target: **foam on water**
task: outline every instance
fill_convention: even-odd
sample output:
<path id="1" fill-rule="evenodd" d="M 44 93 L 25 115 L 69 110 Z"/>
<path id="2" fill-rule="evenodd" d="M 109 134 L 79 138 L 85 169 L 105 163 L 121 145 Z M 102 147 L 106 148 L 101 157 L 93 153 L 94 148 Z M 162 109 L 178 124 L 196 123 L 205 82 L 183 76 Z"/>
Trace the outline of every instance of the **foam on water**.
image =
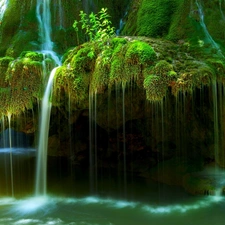
<path id="1" fill-rule="evenodd" d="M 126 225 L 131 223 L 132 225 L 136 222 L 131 220 L 137 218 L 138 222 L 143 216 L 147 221 L 151 221 L 151 218 L 155 219 L 158 218 L 164 218 L 161 216 L 166 216 L 171 219 L 180 215 L 185 215 L 188 217 L 193 214 L 194 211 L 205 214 L 205 212 L 211 211 L 214 206 L 219 206 L 224 205 L 225 200 L 224 197 L 210 196 L 199 198 L 189 203 L 160 206 L 149 203 L 147 204 L 140 202 L 135 202 L 117 199 L 107 198 L 101 198 L 94 196 L 90 196 L 82 198 L 68 198 L 51 196 L 34 197 L 18 200 L 11 198 L 4 198 L 0 199 L 0 206 L 5 210 L 4 213 L 0 210 L 0 224 L 9 224 L 13 225 L 22 224 L 36 224 L 40 225 L 45 224 L 90 225 L 116 225 L 124 224 Z M 149 224 L 148 222 L 143 222 L 142 225 Z"/>
<path id="2" fill-rule="evenodd" d="M 220 196 L 209 196 L 202 198 L 198 201 L 187 204 L 179 204 L 163 206 L 156 206 L 148 204 L 144 204 L 140 202 L 135 202 L 123 200 L 119 200 L 108 198 L 101 198 L 93 196 L 89 196 L 84 198 L 68 198 L 49 196 L 39 196 L 18 200 L 11 198 L 4 198 L 0 199 L 0 205 L 12 205 L 11 209 L 13 213 L 18 212 L 22 214 L 27 214 L 36 212 L 42 210 L 47 214 L 48 212 L 52 211 L 58 207 L 56 206 L 69 205 L 80 206 L 84 205 L 95 206 L 101 206 L 109 208 L 120 209 L 124 208 L 137 209 L 141 209 L 141 211 L 148 212 L 152 214 L 166 214 L 176 212 L 183 213 L 187 212 L 191 210 L 196 210 L 202 208 L 210 207 L 211 205 L 219 202 L 224 201 L 224 197 Z"/>

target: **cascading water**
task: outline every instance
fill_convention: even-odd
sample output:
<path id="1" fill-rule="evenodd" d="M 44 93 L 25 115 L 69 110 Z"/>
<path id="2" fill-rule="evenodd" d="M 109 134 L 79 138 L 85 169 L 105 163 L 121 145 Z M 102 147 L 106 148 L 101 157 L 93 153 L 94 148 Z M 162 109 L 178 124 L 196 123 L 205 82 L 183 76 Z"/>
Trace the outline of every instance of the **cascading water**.
<path id="1" fill-rule="evenodd" d="M 8 4 L 8 0 L 0 0 L 0 25 L 2 20 L 2 19 L 7 8 Z"/>
<path id="2" fill-rule="evenodd" d="M 221 16 L 223 21 L 225 21 L 225 16 L 222 9 L 222 5 L 223 3 L 221 2 L 225 2 L 223 0 L 219 0 L 219 8 Z"/>
<path id="3" fill-rule="evenodd" d="M 219 125 L 218 116 L 219 118 L 218 109 L 218 97 L 217 82 L 214 80 L 212 83 L 212 87 L 213 103 L 214 104 L 213 107 L 214 123 L 214 144 L 215 158 L 216 162 L 218 162 L 219 152 L 220 145 L 219 140 Z"/>
<path id="4" fill-rule="evenodd" d="M 89 167 L 90 187 L 90 191 L 92 194 L 96 194 L 98 191 L 98 163 L 97 140 L 97 93 L 95 90 L 92 94 L 92 92 L 89 93 Z"/>
<path id="5" fill-rule="evenodd" d="M 39 133 L 38 150 L 37 163 L 36 174 L 35 195 L 37 196 L 44 195 L 45 197 L 47 190 L 46 192 L 47 180 L 47 158 L 48 138 L 49 124 L 50 120 L 51 104 L 49 100 L 51 93 L 52 86 L 53 80 L 57 67 L 52 70 L 49 78 L 44 94 L 42 101 L 41 108 L 40 122 Z M 53 50 L 53 43 L 51 39 L 51 19 L 50 0 L 42 1 L 43 0 L 38 0 L 37 3 L 36 11 L 39 24 L 40 32 L 41 52 L 46 55 L 53 59 L 56 65 L 61 65 L 59 58 Z M 45 69 L 45 65 L 43 66 L 44 76 L 46 72 Z"/>
<path id="6" fill-rule="evenodd" d="M 202 5 L 200 0 L 196 0 L 195 2 L 198 8 L 199 17 L 200 21 L 199 21 L 202 28 L 205 34 L 205 36 L 207 40 L 217 52 L 218 56 L 223 57 L 224 59 L 224 55 L 223 55 L 219 45 L 216 43 L 210 34 L 208 30 L 204 21 L 204 14 Z"/>
<path id="7" fill-rule="evenodd" d="M 116 115 L 117 124 L 122 130 L 117 129 L 116 132 L 120 132 L 116 141 L 118 141 L 118 152 L 115 160 L 119 161 L 118 176 L 121 176 L 121 185 L 124 189 L 125 194 L 130 201 L 110 198 L 113 196 L 117 198 L 118 190 L 116 190 L 118 183 L 118 177 L 112 177 L 110 181 L 112 185 L 107 189 L 102 188 L 101 184 L 108 181 L 100 182 L 98 175 L 101 166 L 98 162 L 101 151 L 97 152 L 97 136 L 97 127 L 96 123 L 98 107 L 102 99 L 95 92 L 89 95 L 90 143 L 93 149 L 90 148 L 90 172 L 92 185 L 92 189 L 105 197 L 83 197 L 90 193 L 83 190 L 88 188 L 88 182 L 77 181 L 73 176 L 69 184 L 66 176 L 56 178 L 56 182 L 50 184 L 56 186 L 57 196 L 46 196 L 47 192 L 47 169 L 46 164 L 47 158 L 48 136 L 49 125 L 51 106 L 50 100 L 53 79 L 57 68 L 53 68 L 48 80 L 42 102 L 41 109 L 38 150 L 35 194 L 35 198 L 22 199 L 0 198 L 0 223 L 4 224 L 45 224 L 108 225 L 165 224 L 165 218 L 168 224 L 180 224 L 182 218 L 182 224 L 190 224 L 190 218 L 196 224 L 210 224 L 216 220 L 218 224 L 223 224 L 224 220 L 224 205 L 225 201 L 223 197 L 205 196 L 201 197 L 188 195 L 179 188 L 173 186 L 169 187 L 162 184 L 158 185 L 148 179 L 134 178 L 133 182 L 136 186 L 131 185 L 127 171 L 130 167 L 130 152 L 128 140 L 129 130 L 129 121 L 125 124 L 129 114 L 128 104 L 134 104 L 135 96 L 127 99 L 128 87 L 125 91 L 125 85 L 121 85 L 116 84 L 116 104 L 114 104 Z M 153 138 L 164 141 L 171 130 L 167 129 L 166 124 L 172 117 L 170 113 L 167 114 L 167 106 L 171 104 L 166 101 L 151 105 L 152 115 L 148 129 L 151 129 L 151 136 L 147 147 L 143 151 L 140 147 L 140 152 L 147 154 L 153 153 L 150 148 L 156 144 Z M 51 1 L 38 1 L 36 11 L 40 29 L 40 40 L 41 46 L 40 51 L 47 57 L 53 58 L 57 66 L 61 62 L 53 50 L 54 45 L 51 40 L 51 16 L 50 5 Z M 186 127 L 182 125 L 188 123 L 187 116 L 189 112 L 186 108 L 188 103 L 185 95 L 177 97 L 176 111 L 174 114 L 178 148 L 185 148 L 185 151 L 190 150 L 186 146 L 188 137 Z M 213 86 L 213 97 L 216 98 L 219 90 L 216 86 Z M 71 197 L 69 189 L 76 189 L 75 197 Z M 43 62 L 43 73 L 48 76 L 46 66 Z M 220 102 L 217 99 L 214 106 L 219 109 Z M 74 108 L 69 104 L 69 112 L 73 112 Z M 165 153 L 163 144 L 161 149 L 162 157 Z M 28 170 L 22 171 L 21 175 L 26 176 Z M 57 189 L 60 183 L 63 186 L 61 191 Z M 19 166 L 14 168 L 15 172 L 21 169 Z M 215 110 L 213 115 L 216 116 L 220 113 Z M 102 149 L 104 153 L 112 149 Z M 82 172 L 81 174 L 82 179 L 86 178 Z M 108 122 L 111 115 L 108 111 Z M 108 109 L 110 104 L 115 103 L 112 100 L 108 105 Z M 215 125 L 218 126 L 218 118 L 217 118 Z M 137 128 L 140 130 L 145 126 L 141 126 Z M 2 186 L 0 184 L 0 194 L 2 194 L 1 190 Z M 214 127 L 215 130 L 219 130 L 219 127 Z M 42 195 L 46 198 L 37 198 Z M 54 172 L 59 168 L 54 167 Z M 26 179 L 23 183 L 27 186 Z M 163 172 L 167 170 L 163 166 Z M 224 176 L 223 172 L 218 174 Z M 3 164 L 1 160 L 0 168 Z M 52 177 L 56 173 L 51 173 Z M 166 195 L 164 191 L 169 191 Z M 210 215 L 210 222 L 208 216 L 204 215 Z M 60 4 L 61 0 L 56 2 Z M 5 128 L 3 120 L 3 129 Z M 2 176 L 0 169 L 0 178 Z M 80 183 L 83 183 L 79 189 Z M 76 197 L 80 194 L 82 197 Z M 143 128 L 142 132 L 146 132 Z M 70 137 L 70 141 L 74 137 Z M 215 137 L 219 141 L 219 137 Z"/>
<path id="8" fill-rule="evenodd" d="M 52 26 L 51 25 L 51 14 L 50 5 L 51 1 L 49 0 L 41 1 L 43 0 L 38 0 L 37 3 L 36 9 L 36 13 L 39 25 L 40 44 L 42 53 L 48 55 L 55 61 L 56 65 L 60 65 L 61 63 L 57 55 L 53 50 L 54 45 L 51 39 Z"/>
<path id="9" fill-rule="evenodd" d="M 50 118 L 51 108 L 51 104 L 49 101 L 49 99 L 51 95 L 53 80 L 57 67 L 52 70 L 52 71 L 49 77 L 48 83 L 46 87 L 44 95 L 42 100 L 41 117 L 40 126 L 40 130 L 38 146 L 37 170 L 36 179 L 36 183 L 35 192 L 36 196 L 45 195 L 46 195 L 47 191 L 47 157 L 48 139 L 48 135 Z"/>
<path id="10" fill-rule="evenodd" d="M 126 197 L 127 191 L 127 173 L 126 175 L 127 167 L 126 150 L 126 136 L 125 115 L 126 114 L 125 109 L 125 98 L 126 84 L 123 83 L 122 86 L 122 99 L 123 105 L 122 107 L 123 111 L 122 109 L 123 121 L 123 162 L 124 178 L 124 194 Z"/>
<path id="11" fill-rule="evenodd" d="M 8 113 L 7 118 L 8 116 L 9 131 L 9 139 L 10 155 L 10 163 L 11 179 L 11 187 L 12 197 L 14 197 L 14 185 L 13 170 L 13 165 L 12 150 L 12 143 L 11 128 L 11 113 Z"/>

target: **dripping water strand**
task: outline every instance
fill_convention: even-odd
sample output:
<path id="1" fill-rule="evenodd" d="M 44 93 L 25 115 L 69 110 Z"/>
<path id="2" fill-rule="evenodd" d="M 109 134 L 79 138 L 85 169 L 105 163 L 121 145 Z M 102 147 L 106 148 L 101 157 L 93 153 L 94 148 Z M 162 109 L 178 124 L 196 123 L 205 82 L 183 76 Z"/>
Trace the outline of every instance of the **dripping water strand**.
<path id="1" fill-rule="evenodd" d="M 11 113 L 8 113 L 7 115 L 8 119 L 8 123 L 9 129 L 8 128 L 9 134 L 9 139 L 10 155 L 10 165 L 11 181 L 11 192 L 13 198 L 14 196 L 14 184 L 13 169 L 13 165 L 12 150 L 12 139 L 11 134 L 12 136 L 11 131 Z"/>
<path id="2" fill-rule="evenodd" d="M 126 131 L 125 120 L 125 94 L 126 84 L 124 83 L 122 83 L 122 101 L 123 107 L 122 105 L 123 121 L 123 162 L 124 178 L 124 194 L 126 198 L 127 190 L 127 176 L 126 172 L 127 168 L 126 155 L 126 136 L 125 129 Z"/>
<path id="3" fill-rule="evenodd" d="M 217 84 L 216 80 L 213 80 L 212 85 L 213 102 L 213 110 L 214 126 L 214 149 L 215 157 L 215 161 L 218 162 L 219 145 L 219 135 L 218 118 L 218 106 L 217 91 L 218 93 L 217 88 Z"/>
<path id="4" fill-rule="evenodd" d="M 219 0 L 219 7 L 221 16 L 223 21 L 225 22 L 225 16 L 222 9 L 222 0 Z"/>
<path id="5" fill-rule="evenodd" d="M 119 132 L 118 128 L 117 130 L 116 140 L 117 144 L 117 153 L 119 157 L 118 158 L 118 163 L 117 167 L 118 175 L 117 174 L 118 178 L 119 182 L 118 181 L 119 185 L 119 189 L 121 190 L 121 188 L 122 184 L 121 186 L 122 181 L 121 174 L 121 164 L 120 149 Z M 116 105 L 116 115 L 120 114 L 119 113 L 119 87 L 117 81 L 115 84 L 115 89 Z M 119 119 L 117 115 L 116 117 L 116 123 L 117 127 L 119 127 Z M 109 101 L 108 104 L 108 111 L 110 110 L 109 107 Z"/>
<path id="6" fill-rule="evenodd" d="M 73 160 L 75 160 L 74 155 L 72 148 L 72 135 L 71 120 L 72 122 L 71 113 L 71 95 L 69 92 L 68 97 L 68 118 L 69 134 L 69 141 L 70 155 L 71 159 L 70 166 L 70 171 L 71 175 L 73 175 L 73 171 L 72 166 Z"/>
<path id="7" fill-rule="evenodd" d="M 0 0 L 0 23 L 2 21 L 3 17 L 8 5 L 8 0 Z"/>
<path id="8" fill-rule="evenodd" d="M 89 93 L 89 172 L 90 192 L 93 193 L 94 191 L 94 173 L 93 175 L 94 168 L 93 163 L 94 165 L 93 158 L 93 151 L 92 147 L 93 143 L 93 93 Z"/>
<path id="9" fill-rule="evenodd" d="M 196 4 L 198 8 L 198 11 L 200 19 L 200 24 L 203 29 L 204 32 L 206 37 L 209 41 L 214 49 L 216 49 L 218 56 L 225 58 L 224 57 L 224 55 L 223 55 L 219 46 L 214 40 L 210 34 L 208 30 L 204 21 L 204 15 L 202 6 L 199 0 L 195 0 Z"/>
<path id="10" fill-rule="evenodd" d="M 5 129 L 5 118 L 6 117 L 2 116 L 1 122 L 2 132 L 3 130 L 2 134 L 3 148 L 7 148 L 6 140 L 7 140 L 6 136 L 5 135 L 5 131 L 4 133 Z M 6 156 L 9 156 L 5 154 L 4 160 L 5 168 L 7 168 L 3 171 L 5 171 L 6 182 L 7 186 L 7 191 L 8 189 L 8 178 L 7 180 L 8 176 L 8 168 L 7 170 L 8 162 L 8 157 Z"/>
<path id="11" fill-rule="evenodd" d="M 97 194 L 98 188 L 98 169 L 97 156 L 98 158 L 97 149 L 97 91 L 95 91 L 94 104 L 94 122 L 95 120 L 94 129 L 94 144 L 95 148 L 94 155 L 95 165 L 94 169 L 95 173 L 95 190 Z"/>
<path id="12" fill-rule="evenodd" d="M 41 113 L 40 129 L 39 138 L 37 165 L 36 179 L 36 183 L 35 192 L 36 196 L 42 195 L 46 195 L 47 191 L 46 192 L 47 180 L 47 163 L 46 165 L 47 160 L 47 156 L 48 138 L 49 127 L 50 117 L 51 107 L 51 103 L 49 100 L 51 96 L 52 92 L 52 88 L 53 80 L 55 74 L 58 67 L 55 67 L 51 72 L 46 88 L 42 102 Z"/>

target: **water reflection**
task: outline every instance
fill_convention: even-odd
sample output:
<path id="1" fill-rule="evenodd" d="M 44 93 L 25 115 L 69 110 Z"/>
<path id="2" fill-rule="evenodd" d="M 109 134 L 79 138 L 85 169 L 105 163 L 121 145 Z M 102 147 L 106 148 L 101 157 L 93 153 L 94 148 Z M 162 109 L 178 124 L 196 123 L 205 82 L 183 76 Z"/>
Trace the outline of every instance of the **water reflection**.
<path id="1" fill-rule="evenodd" d="M 44 196 L 35 196 L 34 191 L 35 157 L 36 153 L 34 149 L 13 149 L 14 184 L 15 198 L 10 197 L 10 180 L 7 174 L 6 170 L 10 170 L 9 164 L 9 160 L 4 161 L 9 155 L 9 149 L 0 149 L 0 225 L 35 224 L 89 225 L 147 225 L 151 224 L 158 225 L 164 224 L 173 225 L 188 225 L 192 224 L 197 225 L 202 224 L 206 225 L 219 224 L 223 224 L 225 217 L 224 213 L 225 207 L 225 198 L 222 196 L 191 196 L 184 192 L 182 188 L 160 184 L 140 177 L 137 177 L 133 174 L 127 176 L 127 189 L 126 198 L 124 195 L 124 190 L 121 186 L 122 182 L 117 174 L 112 171 L 103 170 L 99 176 L 98 187 L 99 193 L 90 197 L 89 186 L 88 171 L 73 168 L 73 174 L 66 158 L 48 158 L 48 195 Z M 214 173 L 205 172 L 201 176 L 213 176 Z"/>

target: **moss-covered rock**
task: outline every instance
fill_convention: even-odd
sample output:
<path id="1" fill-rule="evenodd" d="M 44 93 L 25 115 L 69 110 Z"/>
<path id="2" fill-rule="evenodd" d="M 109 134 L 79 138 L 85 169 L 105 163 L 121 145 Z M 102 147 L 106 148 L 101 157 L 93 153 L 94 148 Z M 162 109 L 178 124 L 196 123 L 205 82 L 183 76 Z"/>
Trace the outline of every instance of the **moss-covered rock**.
<path id="1" fill-rule="evenodd" d="M 88 103 L 89 85 L 90 76 L 93 71 L 94 67 L 94 59 L 95 55 L 93 51 L 94 51 L 90 43 L 87 43 L 73 50 L 68 54 L 68 58 L 65 61 L 62 67 L 58 69 L 55 78 L 55 95 L 60 97 L 60 93 L 64 92 L 68 96 L 70 97 L 71 101 L 78 105 L 82 104 L 86 105 Z M 85 108 L 88 106 L 82 106 Z"/>
<path id="2" fill-rule="evenodd" d="M 137 27 L 138 35 L 143 36 L 154 37 L 158 37 L 165 36 L 167 33 L 170 26 L 171 21 L 173 13 L 175 12 L 177 5 L 177 1 L 175 0 L 152 0 L 150 1 L 146 0 L 142 0 L 142 2 L 139 11 L 138 10 Z"/>
<path id="3" fill-rule="evenodd" d="M 1 90 L 0 99 L 2 107 L 1 108 L 1 113 L 6 116 L 8 113 L 15 114 L 19 114 L 26 109 L 32 108 L 33 104 L 36 100 L 34 99 L 40 98 L 42 89 L 42 75 L 43 71 L 42 61 L 40 60 L 41 56 L 37 53 L 30 52 L 25 54 L 24 53 L 24 57 L 13 60 L 13 58 L 7 57 L 2 58 L 0 63 L 2 68 L 1 73 Z"/>
<path id="4" fill-rule="evenodd" d="M 218 57 L 212 59 L 206 55 L 200 50 L 196 48 L 196 52 L 191 51 L 186 53 L 183 47 L 179 44 L 174 44 L 171 42 L 158 39 L 127 37 L 118 37 L 108 40 L 107 46 L 103 48 L 96 42 L 86 43 L 71 50 L 65 54 L 63 66 L 58 71 L 55 85 L 56 89 L 64 93 L 80 105 L 83 100 L 87 108 L 88 96 L 89 93 L 95 93 L 102 94 L 108 90 L 112 90 L 119 87 L 121 88 L 126 86 L 132 84 L 142 89 L 146 90 L 146 99 L 152 101 L 161 101 L 167 94 L 170 89 L 175 96 L 179 93 L 191 92 L 196 88 L 201 88 L 204 86 L 209 86 L 213 80 L 218 79 L 223 80 L 224 60 Z M 59 96 L 56 92 L 55 95 Z"/>

